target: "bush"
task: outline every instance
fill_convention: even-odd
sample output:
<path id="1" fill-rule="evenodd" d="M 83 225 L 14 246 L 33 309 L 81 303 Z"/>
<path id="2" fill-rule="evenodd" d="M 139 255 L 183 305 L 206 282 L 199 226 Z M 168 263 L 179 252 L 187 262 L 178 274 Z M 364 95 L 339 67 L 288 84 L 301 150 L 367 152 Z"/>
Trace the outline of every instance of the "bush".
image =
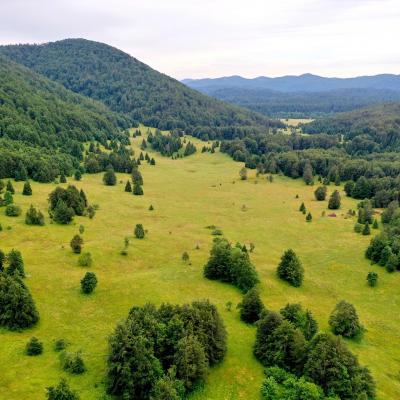
<path id="1" fill-rule="evenodd" d="M 71 248 L 74 253 L 79 254 L 81 253 L 82 248 L 83 244 L 83 240 L 79 235 L 75 235 L 72 239 L 70 243 Z"/>
<path id="2" fill-rule="evenodd" d="M 249 323 L 253 323 L 259 320 L 264 309 L 264 306 L 260 297 L 258 290 L 252 287 L 244 296 L 242 302 L 238 304 L 238 308 L 240 308 L 240 317 L 244 322 Z"/>
<path id="3" fill-rule="evenodd" d="M 290 250 L 285 251 L 281 258 L 281 260 L 277 268 L 277 273 L 280 278 L 286 281 L 294 287 L 298 287 L 302 284 L 304 276 L 304 270 L 302 266 L 300 261 L 295 253 L 292 249 L 288 249 Z"/>
<path id="4" fill-rule="evenodd" d="M 359 233 L 361 233 L 363 230 L 363 225 L 357 222 L 354 226 L 354 232 Z"/>
<path id="5" fill-rule="evenodd" d="M 139 239 L 143 239 L 145 236 L 145 232 L 142 224 L 136 224 L 135 230 L 134 231 L 135 237 Z"/>
<path id="6" fill-rule="evenodd" d="M 23 188 L 22 195 L 28 196 L 32 195 L 32 189 L 30 184 L 29 181 L 26 181 L 24 184 Z"/>
<path id="7" fill-rule="evenodd" d="M 58 352 L 66 349 L 67 345 L 68 347 L 68 342 L 64 339 L 57 339 L 54 343 L 54 351 Z"/>
<path id="8" fill-rule="evenodd" d="M 370 229 L 369 224 L 367 221 L 362 231 L 362 235 L 370 235 Z"/>
<path id="9" fill-rule="evenodd" d="M 64 371 L 68 372 L 72 374 L 77 375 L 83 374 L 86 370 L 86 368 L 83 360 L 81 356 L 80 352 L 74 353 L 69 353 L 63 352 L 60 356 L 61 365 Z"/>
<path id="10" fill-rule="evenodd" d="M 144 193 L 141 185 L 137 183 L 135 183 L 133 190 L 133 195 L 143 195 Z"/>
<path id="11" fill-rule="evenodd" d="M 97 285 L 97 278 L 94 272 L 87 272 L 81 281 L 81 289 L 83 293 L 88 294 L 92 293 L 95 288 Z"/>
<path id="12" fill-rule="evenodd" d="M 65 379 L 61 379 L 59 384 L 56 386 L 48 387 L 47 390 L 47 400 L 79 400 L 79 397 L 76 392 L 72 391 L 69 387 Z"/>
<path id="13" fill-rule="evenodd" d="M 339 192 L 336 189 L 332 194 L 329 200 L 328 207 L 328 208 L 333 210 L 338 209 L 340 208 L 341 204 L 341 200 Z"/>
<path id="14" fill-rule="evenodd" d="M 35 225 L 42 226 L 45 224 L 44 220 L 44 216 L 41 212 L 40 210 L 36 210 L 32 204 L 26 214 L 25 221 L 26 225 Z"/>
<path id="15" fill-rule="evenodd" d="M 378 281 L 378 274 L 374 272 L 369 272 L 367 276 L 367 281 L 369 286 L 371 287 L 375 287 L 377 285 Z"/>
<path id="16" fill-rule="evenodd" d="M 87 252 L 81 254 L 78 260 L 78 265 L 82 267 L 90 267 L 92 264 L 92 260 L 91 253 Z"/>
<path id="17" fill-rule="evenodd" d="M 360 324 L 358 316 L 355 307 L 351 304 L 343 300 L 337 304 L 335 308 L 332 312 L 329 319 L 329 324 L 334 334 L 339 335 L 350 338 L 354 337 L 358 335 L 362 332 L 362 325 Z"/>
<path id="18" fill-rule="evenodd" d="M 327 193 L 327 189 L 326 186 L 320 186 L 315 190 L 314 195 L 316 200 L 319 201 L 324 201 L 326 198 Z"/>
<path id="19" fill-rule="evenodd" d="M 8 267 L 6 271 L 8 275 L 17 276 L 15 277 L 25 278 L 24 263 L 21 252 L 17 250 L 14 249 L 13 248 L 7 256 Z"/>
<path id="20" fill-rule="evenodd" d="M 14 204 L 9 204 L 8 206 L 7 204 L 5 211 L 5 215 L 11 217 L 16 217 L 20 215 L 22 211 L 20 207 Z"/>
<path id="21" fill-rule="evenodd" d="M 36 337 L 32 337 L 29 341 L 26 346 L 26 354 L 30 356 L 34 356 L 42 354 L 43 350 L 43 343 L 39 341 Z"/>
<path id="22" fill-rule="evenodd" d="M 117 179 L 113 168 L 112 167 L 108 167 L 108 168 L 104 174 L 103 176 L 103 180 L 104 184 L 108 186 L 112 186 L 116 185 Z"/>
<path id="23" fill-rule="evenodd" d="M 129 179 L 126 183 L 125 187 L 124 191 L 125 189 L 125 192 L 132 192 L 132 187 L 130 182 Z"/>
<path id="24" fill-rule="evenodd" d="M 75 214 L 73 209 L 70 207 L 68 207 L 66 203 L 62 200 L 60 200 L 55 207 L 51 215 L 54 221 L 60 224 L 68 224 L 72 221 Z"/>
<path id="25" fill-rule="evenodd" d="M 313 221 L 312 220 L 312 214 L 309 212 L 306 217 L 306 221 L 309 222 Z"/>

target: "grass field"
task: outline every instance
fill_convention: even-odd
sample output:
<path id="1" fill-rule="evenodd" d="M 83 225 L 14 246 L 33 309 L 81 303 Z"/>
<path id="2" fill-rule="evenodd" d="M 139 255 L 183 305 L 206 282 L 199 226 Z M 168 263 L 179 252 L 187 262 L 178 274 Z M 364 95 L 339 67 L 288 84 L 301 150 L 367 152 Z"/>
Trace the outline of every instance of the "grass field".
<path id="1" fill-rule="evenodd" d="M 85 190 L 91 203 L 99 204 L 99 209 L 94 220 L 78 216 L 71 226 L 62 226 L 48 223 L 43 227 L 29 227 L 24 224 L 24 217 L 8 218 L 1 209 L 0 221 L 4 228 L 0 235 L 0 246 L 5 252 L 17 247 L 23 253 L 28 285 L 39 309 L 41 320 L 35 328 L 19 333 L 0 330 L 0 399 L 15 400 L 38 400 L 44 398 L 45 388 L 65 376 L 84 400 L 103 399 L 107 338 L 119 320 L 125 317 L 131 306 L 152 302 L 184 303 L 201 298 L 208 298 L 217 305 L 224 319 L 229 335 L 227 356 L 222 364 L 212 369 L 204 389 L 193 394 L 191 399 L 202 400 L 258 399 L 263 374 L 261 365 L 252 356 L 255 329 L 240 322 L 236 306 L 243 296 L 235 287 L 203 279 L 202 268 L 208 257 L 212 239 L 208 225 L 217 225 L 232 242 L 253 242 L 256 248 L 251 258 L 261 277 L 260 288 L 266 307 L 277 310 L 289 302 L 300 302 L 314 313 L 321 329 L 326 330 L 329 313 L 340 299 L 345 299 L 355 305 L 367 330 L 362 342 L 349 342 L 350 347 L 359 357 L 361 362 L 370 366 L 378 385 L 378 398 L 383 400 L 400 399 L 400 350 L 399 344 L 400 321 L 397 317 L 400 304 L 400 274 L 389 274 L 375 266 L 370 266 L 362 255 L 370 238 L 353 233 L 354 220 L 343 218 L 348 208 L 355 208 L 356 202 L 343 196 L 343 207 L 336 218 L 320 216 L 328 203 L 313 201 L 313 189 L 302 182 L 276 176 L 272 184 L 250 172 L 248 181 L 238 181 L 240 165 L 221 153 L 198 153 L 184 159 L 172 160 L 155 153 L 157 166 L 143 165 L 141 169 L 144 179 L 144 196 L 139 197 L 123 192 L 128 175 L 117 174 L 122 183 L 112 187 L 103 186 L 101 174 L 84 175 L 82 182 L 72 182 Z M 80 280 L 88 269 L 80 267 L 68 244 L 82 223 L 85 227 L 84 250 L 92 253 L 94 264 L 89 270 L 96 272 L 99 282 L 96 290 L 90 297 L 80 294 Z M 291 246 L 300 257 L 305 268 L 305 283 L 300 289 L 290 287 L 276 278 L 275 271 L 282 252 Z M 53 341 L 58 338 L 66 338 L 71 344 L 69 350 L 81 350 L 88 369 L 82 376 L 68 376 L 61 370 L 58 355 L 53 350 Z M 47 212 L 47 196 L 56 185 L 32 183 L 33 197 L 21 196 L 22 183 L 15 183 L 15 202 L 26 210 L 31 203 Z M 24 354 L 25 344 L 32 335 L 44 341 L 45 350 L 42 356 L 29 357 Z M 367 271 L 379 269 L 379 282 L 376 288 L 366 286 Z M 133 239 L 133 230 L 136 223 L 142 223 L 149 232 L 144 240 Z M 302 200 L 311 211 L 314 222 L 306 224 L 305 216 L 297 211 Z M 119 255 L 126 235 L 132 238 L 128 256 Z M 184 265 L 180 259 L 184 250 L 189 253 L 192 265 Z M 224 308 L 229 300 L 235 305 L 230 313 Z M 141 139 L 134 139 L 135 150 Z M 152 203 L 154 211 L 147 210 Z"/>

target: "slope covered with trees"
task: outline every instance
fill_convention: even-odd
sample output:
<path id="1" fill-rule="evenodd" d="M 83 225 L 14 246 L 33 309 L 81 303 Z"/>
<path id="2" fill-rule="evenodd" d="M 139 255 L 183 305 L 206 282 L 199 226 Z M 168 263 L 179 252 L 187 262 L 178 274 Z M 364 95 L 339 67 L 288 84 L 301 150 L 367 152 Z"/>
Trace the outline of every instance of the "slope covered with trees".
<path id="1" fill-rule="evenodd" d="M 71 90 L 101 101 L 111 109 L 126 114 L 133 121 L 138 121 L 150 126 L 166 130 L 177 128 L 192 132 L 194 128 L 208 127 L 213 128 L 241 126 L 255 126 L 262 128 L 272 125 L 279 125 L 279 121 L 272 121 L 261 115 L 229 105 L 203 95 L 171 78 L 158 72 L 127 54 L 108 45 L 82 39 L 69 39 L 40 45 L 28 45 L 4 46 L 0 48 L 0 52 L 12 59 L 29 67 L 53 80 L 58 81 Z"/>

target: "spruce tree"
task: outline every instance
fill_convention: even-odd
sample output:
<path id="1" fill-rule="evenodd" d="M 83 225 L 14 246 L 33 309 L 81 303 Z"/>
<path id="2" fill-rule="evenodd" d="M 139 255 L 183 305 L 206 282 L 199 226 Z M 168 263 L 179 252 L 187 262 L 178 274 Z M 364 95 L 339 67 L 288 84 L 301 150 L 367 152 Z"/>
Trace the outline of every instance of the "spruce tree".
<path id="1" fill-rule="evenodd" d="M 8 265 L 7 270 L 6 269 L 8 275 L 16 276 L 19 277 L 24 278 L 25 276 L 24 263 L 21 252 L 17 250 L 13 249 L 8 253 L 7 257 L 7 261 Z"/>
<path id="2" fill-rule="evenodd" d="M 136 224 L 135 230 L 134 231 L 135 237 L 139 239 L 143 239 L 145 236 L 145 232 L 142 224 Z"/>
<path id="3" fill-rule="evenodd" d="M 76 181 L 80 181 L 82 176 L 82 174 L 80 170 L 78 169 L 77 169 L 74 174 L 74 178 Z"/>
<path id="4" fill-rule="evenodd" d="M 375 217 L 372 227 L 373 229 L 377 229 L 379 228 L 378 221 Z"/>
<path id="5" fill-rule="evenodd" d="M 374 287 L 377 285 L 378 279 L 378 274 L 375 272 L 369 272 L 367 276 L 367 281 L 369 286 Z"/>
<path id="6" fill-rule="evenodd" d="M 390 273 L 395 271 L 398 269 L 399 265 L 399 259 L 398 255 L 392 253 L 389 257 L 385 267 L 386 267 L 386 271 Z"/>
<path id="7" fill-rule="evenodd" d="M 304 270 L 302 266 L 300 261 L 295 253 L 292 249 L 287 249 L 284 253 L 281 258 L 281 260 L 278 266 L 277 271 L 279 277 L 295 287 L 301 286 L 304 276 Z"/>
<path id="8" fill-rule="evenodd" d="M 41 212 L 40 210 L 37 210 L 31 205 L 26 214 L 25 221 L 26 225 L 37 225 L 42 226 L 45 224 L 44 220 L 44 216 Z"/>
<path id="9" fill-rule="evenodd" d="M 88 294 L 92 293 L 95 288 L 97 285 L 97 278 L 94 272 L 87 272 L 81 281 L 81 288 L 83 293 Z"/>
<path id="10" fill-rule="evenodd" d="M 66 177 L 64 173 L 63 172 L 60 176 L 60 183 L 66 183 L 67 181 Z"/>
<path id="11" fill-rule="evenodd" d="M 240 316 L 243 321 L 249 323 L 253 323 L 259 320 L 264 309 L 264 306 L 260 297 L 258 290 L 254 288 L 252 288 L 245 294 L 241 303 L 239 303 L 238 308 L 240 308 Z"/>
<path id="12" fill-rule="evenodd" d="M 69 224 L 73 219 L 75 213 L 73 209 L 72 208 L 67 206 L 67 204 L 62 200 L 58 200 L 57 204 L 52 212 L 52 217 L 54 221 L 60 224 Z"/>
<path id="13" fill-rule="evenodd" d="M 109 166 L 103 176 L 103 183 L 108 186 L 112 186 L 116 185 L 117 181 L 117 179 L 114 170 L 111 166 Z"/>
<path id="14" fill-rule="evenodd" d="M 72 391 L 64 378 L 62 378 L 57 386 L 52 386 L 47 388 L 47 400 L 78 400 L 80 399 L 76 392 Z"/>
<path id="15" fill-rule="evenodd" d="M 144 193 L 141 185 L 137 183 L 135 183 L 134 186 L 133 191 L 133 195 L 143 195 Z"/>
<path id="16" fill-rule="evenodd" d="M 6 187 L 6 191 L 10 192 L 11 194 L 15 194 L 15 190 L 11 182 L 11 180 L 8 180 L 7 183 Z"/>
<path id="17" fill-rule="evenodd" d="M 23 188 L 22 195 L 28 196 L 32 195 L 32 191 L 31 186 L 29 182 L 30 181 L 25 181 Z"/>
<path id="18" fill-rule="evenodd" d="M 368 221 L 364 226 L 363 230 L 362 231 L 362 235 L 370 235 L 370 229 Z"/>
<path id="19" fill-rule="evenodd" d="M 335 210 L 340 208 L 341 204 L 341 200 L 339 192 L 336 189 L 332 194 L 329 200 L 328 207 L 330 209 Z"/>
<path id="20" fill-rule="evenodd" d="M 306 221 L 309 222 L 313 221 L 312 220 L 312 214 L 309 212 L 306 217 Z"/>
<path id="21" fill-rule="evenodd" d="M 129 179 L 126 183 L 125 188 L 125 192 L 132 192 L 132 187 L 130 182 Z"/>
<path id="22" fill-rule="evenodd" d="M 13 202 L 14 202 L 12 193 L 8 191 L 6 191 L 4 195 L 4 199 L 3 201 L 5 206 L 13 204 Z"/>
<path id="23" fill-rule="evenodd" d="M 327 189 L 326 186 L 319 186 L 314 192 L 315 199 L 318 201 L 324 201 L 326 198 L 327 193 Z"/>
<path id="24" fill-rule="evenodd" d="M 43 353 L 43 343 L 39 341 L 36 337 L 32 337 L 29 341 L 26 346 L 26 354 L 30 356 L 35 356 L 39 355 Z"/>
<path id="25" fill-rule="evenodd" d="M 303 171 L 303 179 L 306 184 L 309 185 L 313 182 L 313 172 L 311 164 L 309 160 L 307 160 Z"/>
<path id="26" fill-rule="evenodd" d="M 306 210 L 306 208 L 304 202 L 302 202 L 299 208 L 299 211 L 304 213 Z"/>

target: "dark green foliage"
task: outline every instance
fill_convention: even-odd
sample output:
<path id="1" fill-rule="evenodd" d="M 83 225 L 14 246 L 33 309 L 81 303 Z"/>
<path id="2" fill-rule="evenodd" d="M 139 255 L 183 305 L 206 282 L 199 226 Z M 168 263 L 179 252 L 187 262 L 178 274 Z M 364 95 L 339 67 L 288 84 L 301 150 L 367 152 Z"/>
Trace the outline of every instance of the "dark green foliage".
<path id="1" fill-rule="evenodd" d="M 347 196 L 352 197 L 352 194 L 354 187 L 355 184 L 354 181 L 350 180 L 351 181 L 347 181 L 344 186 L 344 190 Z"/>
<path id="2" fill-rule="evenodd" d="M 24 284 L 19 277 L 10 276 L 4 273 L 0 273 L 0 326 L 13 330 L 20 330 L 34 326 L 39 321 L 39 315 L 31 295 L 28 289 Z"/>
<path id="3" fill-rule="evenodd" d="M 7 191 L 6 191 L 4 196 L 3 205 L 8 205 L 13 204 L 13 196 L 11 192 Z"/>
<path id="4" fill-rule="evenodd" d="M 245 322 L 249 323 L 253 323 L 259 320 L 263 311 L 264 311 L 264 306 L 259 294 L 258 290 L 252 287 L 244 296 L 242 302 L 237 305 L 240 310 L 240 318 Z"/>
<path id="5" fill-rule="evenodd" d="M 112 186 L 116 185 L 117 181 L 117 179 L 113 168 L 109 166 L 103 176 L 103 183 L 108 186 Z"/>
<path id="6" fill-rule="evenodd" d="M 391 257 L 393 253 L 390 246 L 388 245 L 386 245 L 383 249 L 381 253 L 379 261 L 379 265 L 384 266 L 388 263 L 389 258 Z"/>
<path id="7" fill-rule="evenodd" d="M 149 208 L 150 211 L 153 211 L 154 209 L 153 205 L 150 205 Z"/>
<path id="8" fill-rule="evenodd" d="M 29 181 L 26 181 L 24 184 L 23 188 L 22 195 L 28 196 L 32 195 L 32 189 L 30 184 Z"/>
<path id="9" fill-rule="evenodd" d="M 22 211 L 20 207 L 17 205 L 13 204 L 9 204 L 8 206 L 7 204 L 5 211 L 5 215 L 11 217 L 16 217 L 20 215 L 21 215 Z"/>
<path id="10" fill-rule="evenodd" d="M 48 387 L 47 390 L 47 400 L 78 400 L 80 399 L 76 392 L 72 391 L 67 383 L 65 379 L 62 378 L 57 386 Z"/>
<path id="11" fill-rule="evenodd" d="M 76 181 L 80 181 L 82 177 L 82 171 L 81 173 L 80 169 L 76 169 L 78 170 L 75 170 L 74 174 L 74 178 Z"/>
<path id="12" fill-rule="evenodd" d="M 88 294 L 92 293 L 95 288 L 97 285 L 97 278 L 94 272 L 87 272 L 81 281 L 81 289 L 83 293 Z"/>
<path id="13" fill-rule="evenodd" d="M 11 194 L 15 194 L 15 190 L 11 182 L 11 180 L 8 180 L 6 186 L 6 191 L 10 192 Z"/>
<path id="14" fill-rule="evenodd" d="M 165 304 L 158 309 L 149 303 L 143 307 L 133 307 L 126 321 L 118 325 L 109 341 L 108 374 L 107 389 L 110 394 L 130 399 L 172 400 L 186 398 L 185 394 L 199 384 L 203 382 L 209 366 L 221 361 L 226 352 L 226 332 L 221 319 L 215 307 L 207 301 L 193 302 L 192 305 L 176 306 Z"/>
<path id="15" fill-rule="evenodd" d="M 380 233 L 382 234 L 377 235 L 373 238 L 372 239 L 369 246 L 366 251 L 366 257 L 375 263 L 379 263 L 382 258 L 382 254 L 384 249 L 389 246 L 388 245 L 389 241 L 387 235 L 384 233 Z M 386 256 L 384 256 L 383 260 L 385 265 L 387 261 Z M 385 250 L 386 254 L 389 251 Z"/>
<path id="16" fill-rule="evenodd" d="M 188 142 L 185 147 L 183 155 L 185 156 L 185 157 L 195 153 L 197 150 L 195 145 L 190 142 Z"/>
<path id="17" fill-rule="evenodd" d="M 74 253 L 78 254 L 82 253 L 81 252 L 83 244 L 83 240 L 79 235 L 75 235 L 71 240 L 70 245 L 71 248 Z"/>
<path id="18" fill-rule="evenodd" d="M 329 200 L 328 204 L 328 208 L 334 210 L 339 209 L 341 205 L 341 200 L 339 192 L 336 189 L 332 194 Z"/>
<path id="19" fill-rule="evenodd" d="M 42 226 L 45 224 L 44 219 L 44 215 L 40 212 L 42 211 L 38 210 L 31 205 L 29 209 L 26 214 L 25 221 L 26 225 L 37 225 Z"/>
<path id="20" fill-rule="evenodd" d="M 135 183 L 134 186 L 133 191 L 133 195 L 143 195 L 144 193 L 142 187 L 142 186 L 137 183 Z"/>
<path id="21" fill-rule="evenodd" d="M 65 174 L 62 173 L 60 176 L 60 183 L 66 183 L 67 181 Z"/>
<path id="22" fill-rule="evenodd" d="M 189 255 L 186 251 L 184 252 L 183 252 L 182 256 L 182 260 L 184 263 L 188 263 L 190 258 L 189 259 Z"/>
<path id="23" fill-rule="evenodd" d="M 143 180 L 142 176 L 140 172 L 137 168 L 133 168 L 131 173 L 132 179 L 132 181 L 134 185 L 143 185 Z"/>
<path id="24" fill-rule="evenodd" d="M 24 263 L 21 252 L 17 250 L 13 249 L 8 253 L 7 258 L 7 262 L 8 266 L 6 270 L 7 274 L 23 278 L 25 277 Z"/>
<path id="25" fill-rule="evenodd" d="M 288 304 L 279 311 L 283 318 L 294 324 L 294 326 L 302 331 L 306 340 L 310 340 L 318 331 L 318 324 L 309 310 L 303 310 L 301 304 Z"/>
<path id="26" fill-rule="evenodd" d="M 369 286 L 374 287 L 377 285 L 378 281 L 378 274 L 374 272 L 369 272 L 367 276 L 367 281 Z"/>
<path id="27" fill-rule="evenodd" d="M 319 186 L 314 192 L 315 199 L 318 201 L 324 201 L 326 198 L 327 193 L 327 189 L 326 186 Z"/>
<path id="28" fill-rule="evenodd" d="M 326 395 L 334 396 L 335 395 L 342 399 L 356 400 L 361 399 L 375 399 L 375 384 L 368 369 L 359 365 L 357 358 L 350 352 L 340 338 L 336 338 L 329 334 L 324 333 L 320 333 L 312 340 L 310 344 L 306 362 L 304 366 L 304 376 L 316 384 L 322 387 Z"/>
<path id="29" fill-rule="evenodd" d="M 151 158 L 150 163 L 150 165 L 154 165 L 152 166 L 156 165 L 155 159 L 153 158 Z"/>
<path id="30" fill-rule="evenodd" d="M 309 212 L 306 217 L 306 221 L 309 222 L 313 221 L 312 220 L 312 214 Z"/>
<path id="31" fill-rule="evenodd" d="M 364 228 L 362 230 L 362 235 L 370 235 L 370 229 L 368 221 L 364 226 Z"/>
<path id="32" fill-rule="evenodd" d="M 77 375 L 83 374 L 86 370 L 86 368 L 82 357 L 80 353 L 80 352 L 75 353 L 71 353 L 63 352 L 60 356 L 60 360 L 63 370 L 72 374 Z"/>
<path id="33" fill-rule="evenodd" d="M 286 281 L 294 287 L 298 287 L 302 284 L 304 276 L 304 270 L 300 261 L 295 253 L 292 249 L 287 249 L 284 253 L 281 258 L 281 260 L 277 268 L 277 273 L 280 278 Z"/>
<path id="34" fill-rule="evenodd" d="M 68 206 L 63 200 L 59 200 L 56 205 L 52 211 L 51 215 L 54 221 L 60 224 L 68 224 L 72 221 L 75 214 L 73 208 L 69 207 Z"/>
<path id="35" fill-rule="evenodd" d="M 30 356 L 36 356 L 42 354 L 43 350 L 43 343 L 39 341 L 36 337 L 32 337 L 29 341 L 26 346 L 26 354 Z"/>
<path id="36" fill-rule="evenodd" d="M 386 267 L 386 271 L 391 273 L 397 270 L 399 266 L 399 259 L 398 255 L 392 253 L 389 256 L 385 266 Z"/>
<path id="37" fill-rule="evenodd" d="M 100 100 L 111 109 L 128 115 L 132 122 L 138 121 L 148 126 L 158 127 L 163 130 L 182 129 L 199 137 L 212 139 L 216 136 L 223 137 L 223 127 L 229 127 L 228 131 L 236 133 L 243 126 L 251 125 L 264 128 L 268 126 L 284 126 L 278 121 L 271 121 L 262 115 L 221 102 L 203 95 L 168 77 L 154 70 L 127 54 L 108 45 L 81 39 L 68 39 L 43 45 L 5 46 L 1 48 L 2 53 L 17 62 L 24 64 L 51 79 L 59 82 L 72 91 Z"/>
<path id="38" fill-rule="evenodd" d="M 372 228 L 374 229 L 378 229 L 379 227 L 378 220 L 375 218 L 373 222 Z"/>
<path id="39" fill-rule="evenodd" d="M 302 202 L 299 208 L 299 211 L 304 213 L 306 210 L 306 208 L 304 202 Z"/>
<path id="40" fill-rule="evenodd" d="M 313 172 L 311 164 L 309 160 L 307 160 L 304 167 L 303 172 L 303 179 L 306 184 L 309 185 L 313 182 Z"/>
<path id="41" fill-rule="evenodd" d="M 243 250 L 243 246 L 239 244 L 234 247 L 224 238 L 215 238 L 208 262 L 204 267 L 204 275 L 206 278 L 234 284 L 236 286 L 244 292 L 246 292 L 256 285 L 259 281 L 257 273 L 254 266 L 251 264 L 248 252 Z"/>
<path id="42" fill-rule="evenodd" d="M 359 320 L 355 307 L 351 304 L 343 300 L 337 304 L 335 308 L 332 312 L 329 319 L 329 324 L 334 334 L 339 335 L 350 338 L 354 337 L 358 335 L 362 332 L 363 328 Z"/>
<path id="43" fill-rule="evenodd" d="M 3 270 L 4 271 L 6 259 L 6 256 L 4 252 L 0 249 L 0 274 Z"/>
<path id="44" fill-rule="evenodd" d="M 141 239 L 143 239 L 145 236 L 145 232 L 142 224 L 136 224 L 134 232 L 136 238 Z"/>
<path id="45" fill-rule="evenodd" d="M 57 339 L 54 344 L 54 351 L 58 352 L 64 350 L 65 350 L 68 345 L 68 342 L 64 339 Z"/>
<path id="46" fill-rule="evenodd" d="M 125 187 L 124 191 L 125 189 L 125 192 L 132 192 L 132 187 L 130 182 L 129 179 L 126 183 Z"/>

